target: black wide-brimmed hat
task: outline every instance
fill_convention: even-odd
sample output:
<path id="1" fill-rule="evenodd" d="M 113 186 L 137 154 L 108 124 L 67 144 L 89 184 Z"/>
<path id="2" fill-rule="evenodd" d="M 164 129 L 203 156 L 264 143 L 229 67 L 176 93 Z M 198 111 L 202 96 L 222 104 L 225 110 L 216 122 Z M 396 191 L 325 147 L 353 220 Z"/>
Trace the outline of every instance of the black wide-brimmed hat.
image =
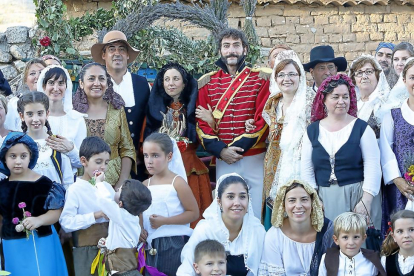
<path id="1" fill-rule="evenodd" d="M 331 62 L 335 64 L 338 68 L 338 72 L 345 71 L 347 67 L 347 62 L 345 58 L 343 57 L 339 57 L 335 58 L 334 51 L 332 47 L 328 45 L 324 46 L 318 46 L 313 48 L 310 53 L 310 62 L 306 64 L 303 64 L 305 71 L 309 72 L 309 68 L 314 68 L 318 63 Z"/>

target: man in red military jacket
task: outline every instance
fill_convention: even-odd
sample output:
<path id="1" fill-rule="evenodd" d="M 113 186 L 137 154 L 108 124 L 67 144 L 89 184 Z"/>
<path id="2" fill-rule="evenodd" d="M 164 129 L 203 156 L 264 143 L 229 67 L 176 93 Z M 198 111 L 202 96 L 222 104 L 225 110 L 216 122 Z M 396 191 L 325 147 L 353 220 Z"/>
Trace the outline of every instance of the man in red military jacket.
<path id="1" fill-rule="evenodd" d="M 216 63 L 220 70 L 206 74 L 199 81 L 199 93 L 197 105 L 205 109 L 211 108 L 213 112 L 214 124 L 209 123 L 197 118 L 197 132 L 203 147 L 217 158 L 216 169 L 216 175 L 217 179 L 224 174 L 236 172 L 244 178 L 249 186 L 255 215 L 260 218 L 261 214 L 263 182 L 263 162 L 266 149 L 265 141 L 267 134 L 267 126 L 262 116 L 262 111 L 269 94 L 269 87 L 270 69 L 251 69 L 245 63 L 245 58 L 249 47 L 244 33 L 235 29 L 227 29 L 220 33 L 218 41 L 218 47 L 221 57 Z M 245 128 L 245 121 L 253 118 L 256 126 L 253 131 L 247 132 Z"/>

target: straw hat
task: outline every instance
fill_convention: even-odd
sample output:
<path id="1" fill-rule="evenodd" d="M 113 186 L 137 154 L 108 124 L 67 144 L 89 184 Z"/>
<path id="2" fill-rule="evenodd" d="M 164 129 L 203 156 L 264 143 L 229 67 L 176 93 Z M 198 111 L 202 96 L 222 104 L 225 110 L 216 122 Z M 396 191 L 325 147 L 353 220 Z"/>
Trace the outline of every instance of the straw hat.
<path id="1" fill-rule="evenodd" d="M 129 57 L 128 62 L 129 63 L 133 62 L 137 57 L 140 51 L 139 50 L 132 47 L 127 41 L 127 39 L 124 33 L 120 31 L 110 31 L 104 36 L 103 41 L 102 43 L 98 43 L 94 44 L 91 48 L 91 53 L 94 61 L 99 63 L 105 65 L 105 61 L 102 57 L 102 51 L 106 44 L 112 43 L 120 41 L 124 42 L 127 45 L 128 49 L 128 53 Z"/>

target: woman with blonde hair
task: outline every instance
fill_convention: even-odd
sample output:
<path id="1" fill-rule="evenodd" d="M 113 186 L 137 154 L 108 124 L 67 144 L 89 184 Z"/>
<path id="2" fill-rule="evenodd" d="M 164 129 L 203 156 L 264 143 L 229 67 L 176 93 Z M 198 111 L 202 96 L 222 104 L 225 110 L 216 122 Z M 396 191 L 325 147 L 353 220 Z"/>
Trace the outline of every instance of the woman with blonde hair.
<path id="1" fill-rule="evenodd" d="M 272 215 L 272 226 L 266 234 L 259 273 L 259 275 L 302 275 L 317 276 L 321 258 L 327 249 L 331 246 L 333 242 L 332 238 L 334 229 L 331 221 L 324 217 L 321 203 L 316 190 L 305 182 L 298 180 L 292 180 L 280 186 L 276 197 Z"/>

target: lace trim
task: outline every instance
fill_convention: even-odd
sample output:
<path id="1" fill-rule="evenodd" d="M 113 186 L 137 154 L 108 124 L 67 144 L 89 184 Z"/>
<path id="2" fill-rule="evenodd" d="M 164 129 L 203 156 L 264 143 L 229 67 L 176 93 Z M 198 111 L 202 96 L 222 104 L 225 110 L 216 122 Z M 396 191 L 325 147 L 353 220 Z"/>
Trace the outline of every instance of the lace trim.
<path id="1" fill-rule="evenodd" d="M 286 276 L 286 273 L 284 267 L 278 266 L 276 266 L 262 262 L 261 263 L 259 269 L 259 276 Z"/>

